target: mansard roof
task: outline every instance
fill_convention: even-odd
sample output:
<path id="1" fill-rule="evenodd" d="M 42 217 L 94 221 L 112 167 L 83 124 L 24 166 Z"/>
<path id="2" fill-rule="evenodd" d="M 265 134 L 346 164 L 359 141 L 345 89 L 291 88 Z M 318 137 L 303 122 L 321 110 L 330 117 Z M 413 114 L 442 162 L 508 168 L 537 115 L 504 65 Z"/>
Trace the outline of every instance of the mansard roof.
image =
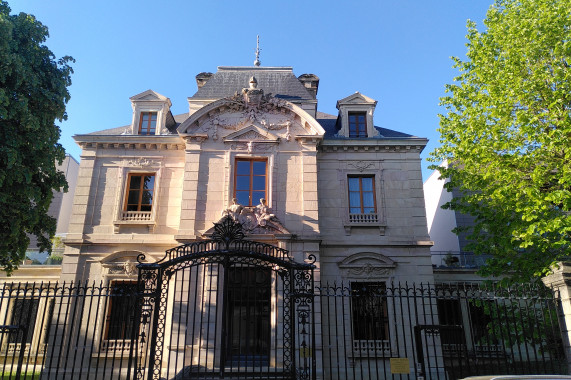
<path id="1" fill-rule="evenodd" d="M 276 97 L 292 101 L 309 100 L 315 100 L 315 96 L 311 94 L 294 74 L 291 67 L 220 67 L 207 81 L 190 99 L 218 99 L 231 96 L 248 86 L 249 80 L 254 75 L 258 83 L 258 88 L 263 89 L 266 94 L 270 93 Z"/>
<path id="2" fill-rule="evenodd" d="M 323 128 L 325 132 L 324 138 L 329 139 L 349 139 L 345 137 L 340 137 L 336 136 L 336 135 L 340 129 L 338 122 L 338 116 L 333 115 L 321 112 L 317 112 L 316 119 Z M 380 136 L 376 138 L 417 138 L 416 136 L 393 130 L 376 126 L 375 125 L 375 129 L 379 131 Z"/>

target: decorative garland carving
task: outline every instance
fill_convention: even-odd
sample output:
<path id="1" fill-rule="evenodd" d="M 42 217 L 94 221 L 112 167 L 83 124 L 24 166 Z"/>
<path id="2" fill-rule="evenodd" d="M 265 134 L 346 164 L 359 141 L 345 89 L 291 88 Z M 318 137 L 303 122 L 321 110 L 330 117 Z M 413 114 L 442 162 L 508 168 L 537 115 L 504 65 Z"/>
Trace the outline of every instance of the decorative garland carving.
<path id="1" fill-rule="evenodd" d="M 147 159 L 148 158 L 136 158 L 138 159 L 133 159 L 128 161 L 128 164 L 132 166 L 146 167 L 155 165 L 156 163 L 155 161 Z"/>
<path id="2" fill-rule="evenodd" d="M 392 270 L 391 268 L 382 267 L 374 266 L 369 263 L 367 263 L 359 268 L 348 268 L 348 274 L 358 276 L 363 276 L 368 278 L 376 276 L 386 276 L 391 274 Z"/>
<path id="3" fill-rule="evenodd" d="M 358 161 L 356 162 L 352 162 L 348 164 L 348 165 L 353 167 L 359 171 L 359 172 L 363 172 L 366 169 L 372 166 L 374 167 L 374 163 L 370 162 L 362 161 Z"/>

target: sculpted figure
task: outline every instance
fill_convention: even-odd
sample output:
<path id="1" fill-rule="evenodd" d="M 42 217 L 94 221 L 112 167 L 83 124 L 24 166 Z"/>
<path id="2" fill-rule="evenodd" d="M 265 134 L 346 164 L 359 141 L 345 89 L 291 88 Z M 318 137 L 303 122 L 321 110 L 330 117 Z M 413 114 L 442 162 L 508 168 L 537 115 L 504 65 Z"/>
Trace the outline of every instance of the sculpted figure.
<path id="1" fill-rule="evenodd" d="M 232 205 L 230 205 L 227 209 L 223 210 L 222 215 L 222 216 L 229 215 L 234 221 L 238 221 L 240 215 L 244 207 L 238 203 L 236 198 L 232 198 Z"/>
<path id="2" fill-rule="evenodd" d="M 260 204 L 256 206 L 255 211 L 259 226 L 265 226 L 269 224 L 273 226 L 273 222 L 277 222 L 278 225 L 282 225 L 278 220 L 275 215 L 271 213 L 271 208 L 267 207 L 267 202 L 265 198 L 260 198 Z"/>

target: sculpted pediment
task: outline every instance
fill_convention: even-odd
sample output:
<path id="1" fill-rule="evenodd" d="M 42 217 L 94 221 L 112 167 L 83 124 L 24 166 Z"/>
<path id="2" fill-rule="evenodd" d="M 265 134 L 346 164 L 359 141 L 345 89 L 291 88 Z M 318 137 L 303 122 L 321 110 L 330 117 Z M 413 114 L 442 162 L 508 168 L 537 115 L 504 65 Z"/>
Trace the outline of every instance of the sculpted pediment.
<path id="1" fill-rule="evenodd" d="M 243 141 L 247 141 L 262 140 L 268 142 L 279 142 L 279 137 L 272 133 L 258 126 L 253 124 L 240 130 L 229 134 L 224 137 L 223 140 L 228 142 Z"/>
<path id="2" fill-rule="evenodd" d="M 349 256 L 337 263 L 339 268 L 344 271 L 347 276 L 358 277 L 373 278 L 391 275 L 396 267 L 396 263 L 386 256 L 372 252 L 361 252 Z"/>
<path id="3" fill-rule="evenodd" d="M 258 132 L 262 136 L 272 135 L 288 142 L 297 135 L 322 137 L 325 132 L 319 123 L 305 111 L 299 107 L 282 99 L 276 98 L 270 95 L 263 95 L 255 102 L 245 100 L 240 93 L 235 96 L 218 100 L 207 105 L 194 113 L 177 128 L 180 135 L 207 134 L 211 140 L 216 140 L 220 138 L 235 139 L 234 133 L 254 126 L 259 128 Z"/>
<path id="4" fill-rule="evenodd" d="M 131 97 L 130 98 L 131 101 L 167 101 L 171 101 L 166 97 L 150 89 L 138 94 Z"/>
<path id="5" fill-rule="evenodd" d="M 339 105 L 352 104 L 358 104 L 360 105 L 365 104 L 369 104 L 376 105 L 377 101 L 369 97 L 364 95 L 359 92 L 355 92 L 355 93 L 344 98 L 340 100 L 338 100 L 337 104 L 337 108 L 339 108 Z"/>

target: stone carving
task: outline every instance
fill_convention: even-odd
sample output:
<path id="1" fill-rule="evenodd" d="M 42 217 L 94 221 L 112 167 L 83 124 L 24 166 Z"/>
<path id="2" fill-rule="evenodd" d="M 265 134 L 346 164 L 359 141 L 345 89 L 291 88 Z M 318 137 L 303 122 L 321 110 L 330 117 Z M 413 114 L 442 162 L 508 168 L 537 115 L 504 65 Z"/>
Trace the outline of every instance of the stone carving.
<path id="1" fill-rule="evenodd" d="M 239 217 L 244 207 L 238 203 L 236 198 L 233 198 L 232 201 L 232 205 L 231 205 L 226 209 L 222 211 L 222 217 L 228 215 L 235 221 L 239 221 Z"/>
<path id="2" fill-rule="evenodd" d="M 267 138 L 259 133 L 253 130 L 239 136 L 240 139 L 251 140 L 258 140 L 262 139 L 263 140 L 267 140 Z"/>
<path id="3" fill-rule="evenodd" d="M 370 162 L 360 161 L 356 161 L 358 162 L 353 162 L 349 163 L 349 166 L 351 166 L 358 170 L 359 172 L 363 172 L 366 169 L 372 166 L 374 167 L 374 163 Z"/>
<path id="4" fill-rule="evenodd" d="M 142 158 L 138 157 L 140 158 L 130 160 L 129 159 L 128 164 L 132 166 L 147 167 L 156 164 L 154 161 L 144 158 Z"/>
<path id="5" fill-rule="evenodd" d="M 289 232 L 271 211 L 264 198 L 260 199 L 260 204 L 255 207 L 245 207 L 239 204 L 236 198 L 233 198 L 230 206 L 222 211 L 221 216 L 222 216 L 221 220 L 228 216 L 229 216 L 236 222 L 241 223 L 244 232 L 252 234 L 265 234 L 278 232 L 279 233 L 289 234 Z"/>
<path id="6" fill-rule="evenodd" d="M 358 276 L 363 276 L 368 278 L 378 276 L 386 276 L 391 274 L 392 270 L 391 268 L 382 267 L 374 266 L 369 263 L 367 263 L 359 268 L 348 268 L 348 274 Z"/>
<path id="7" fill-rule="evenodd" d="M 108 266 L 108 273 L 111 274 L 125 274 L 131 276 L 137 274 L 137 269 L 136 265 L 137 263 L 130 261 L 126 261 L 128 262 L 120 263 L 114 263 Z"/>

